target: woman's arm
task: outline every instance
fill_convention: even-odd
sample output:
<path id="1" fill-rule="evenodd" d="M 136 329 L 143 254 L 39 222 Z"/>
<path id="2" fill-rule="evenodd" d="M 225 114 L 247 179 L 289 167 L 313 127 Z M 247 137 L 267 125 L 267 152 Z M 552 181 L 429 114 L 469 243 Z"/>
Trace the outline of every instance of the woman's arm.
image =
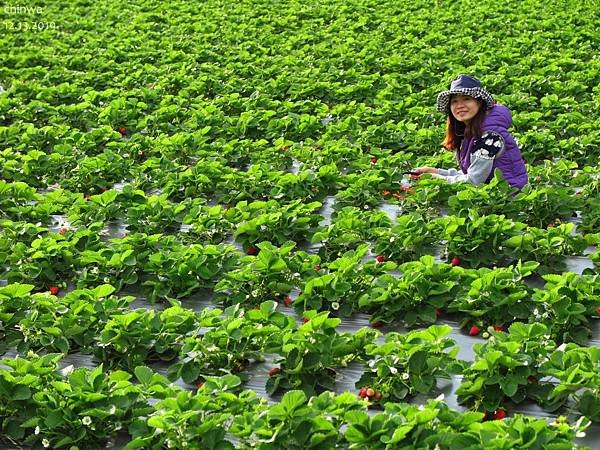
<path id="1" fill-rule="evenodd" d="M 476 140 L 471 151 L 470 159 L 470 163 L 466 174 L 460 173 L 454 169 L 450 169 L 444 172 L 442 168 L 438 172 L 438 176 L 433 175 L 436 178 L 442 178 L 450 183 L 463 182 L 467 181 L 477 186 L 486 182 L 492 172 L 494 160 L 504 152 L 505 146 L 504 138 L 499 133 L 493 132 L 485 132 L 482 137 Z"/>

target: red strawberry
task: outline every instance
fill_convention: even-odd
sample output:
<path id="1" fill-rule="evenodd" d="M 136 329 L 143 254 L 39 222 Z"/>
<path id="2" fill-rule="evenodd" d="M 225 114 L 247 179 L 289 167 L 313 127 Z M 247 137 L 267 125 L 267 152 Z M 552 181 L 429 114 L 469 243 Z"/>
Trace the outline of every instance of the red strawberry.
<path id="1" fill-rule="evenodd" d="M 289 146 L 282 146 L 281 149 L 282 151 L 286 151 L 289 150 Z"/>
<path id="2" fill-rule="evenodd" d="M 55 286 L 51 286 L 49 289 L 49 292 L 53 295 L 57 295 L 59 292 L 59 288 Z"/>
<path id="3" fill-rule="evenodd" d="M 284 305 L 288 307 L 293 303 L 293 302 L 292 298 L 288 296 L 284 300 Z"/>
<path id="4" fill-rule="evenodd" d="M 270 369 L 268 373 L 269 377 L 271 377 L 281 372 L 281 369 L 278 367 L 274 367 Z"/>
<path id="5" fill-rule="evenodd" d="M 376 391 L 373 397 L 375 401 L 377 401 L 381 400 L 382 396 L 382 394 L 380 392 Z"/>
<path id="6" fill-rule="evenodd" d="M 360 389 L 359 393 L 359 397 L 364 399 L 365 398 L 367 397 L 367 389 L 363 387 L 363 388 Z"/>
<path id="7" fill-rule="evenodd" d="M 597 307 L 595 311 L 596 311 L 597 314 L 600 314 L 600 307 Z"/>
<path id="8" fill-rule="evenodd" d="M 203 387 L 204 383 L 198 383 L 197 386 L 198 389 L 201 389 Z"/>
<path id="9" fill-rule="evenodd" d="M 375 321 L 371 323 L 371 326 L 374 328 L 380 328 L 382 326 L 382 322 L 380 321 Z"/>
<path id="10" fill-rule="evenodd" d="M 366 391 L 367 396 L 370 397 L 374 396 L 375 394 L 375 393 L 374 389 L 370 388 L 367 388 Z"/>
<path id="11" fill-rule="evenodd" d="M 499 331 L 503 332 L 506 331 L 506 327 L 502 325 L 494 325 L 493 327 L 495 331 Z"/>
<path id="12" fill-rule="evenodd" d="M 547 228 L 553 228 L 556 226 L 552 223 L 551 223 L 547 225 Z"/>
<path id="13" fill-rule="evenodd" d="M 258 252 L 258 250 L 256 246 L 250 246 L 247 250 L 247 254 L 250 255 L 256 255 Z"/>
<path id="14" fill-rule="evenodd" d="M 391 192 L 387 190 L 385 190 L 381 193 L 385 196 L 387 196 L 391 195 Z"/>
<path id="15" fill-rule="evenodd" d="M 500 420 L 504 419 L 507 415 L 505 410 L 501 409 L 499 409 L 495 411 L 493 416 L 495 420 Z"/>
<path id="16" fill-rule="evenodd" d="M 436 318 L 437 317 L 438 317 L 442 316 L 443 312 L 442 310 L 438 308 L 439 309 L 435 309 Z"/>
<path id="17" fill-rule="evenodd" d="M 314 266 L 314 268 L 316 271 L 320 271 L 321 270 L 321 266 L 318 264 Z"/>
<path id="18" fill-rule="evenodd" d="M 86 200 L 90 200 L 91 198 L 91 194 L 84 194 L 84 199 Z"/>
<path id="19" fill-rule="evenodd" d="M 451 261 L 451 265 L 454 266 L 459 266 L 461 261 L 460 260 L 458 257 L 453 257 Z"/>
<path id="20" fill-rule="evenodd" d="M 535 376 L 531 375 L 527 378 L 528 383 L 531 384 L 538 384 L 538 380 Z"/>
<path id="21" fill-rule="evenodd" d="M 469 333 L 469 335 L 474 336 L 478 335 L 480 333 L 480 329 L 478 326 L 474 325 L 470 328 Z"/>
<path id="22" fill-rule="evenodd" d="M 127 129 L 124 127 L 120 127 L 119 126 L 118 131 L 122 136 L 125 136 L 127 133 Z"/>
<path id="23" fill-rule="evenodd" d="M 378 159 L 376 157 L 372 157 L 370 161 L 373 165 L 377 163 Z"/>
<path id="24" fill-rule="evenodd" d="M 381 263 L 385 261 L 385 257 L 383 255 L 379 255 L 376 257 L 376 261 L 379 263 Z"/>
<path id="25" fill-rule="evenodd" d="M 303 323 L 306 323 L 310 320 L 308 318 L 304 317 L 303 318 Z"/>
<path id="26" fill-rule="evenodd" d="M 61 227 L 58 231 L 58 232 L 60 235 L 64 235 L 68 230 L 69 229 L 65 227 Z"/>

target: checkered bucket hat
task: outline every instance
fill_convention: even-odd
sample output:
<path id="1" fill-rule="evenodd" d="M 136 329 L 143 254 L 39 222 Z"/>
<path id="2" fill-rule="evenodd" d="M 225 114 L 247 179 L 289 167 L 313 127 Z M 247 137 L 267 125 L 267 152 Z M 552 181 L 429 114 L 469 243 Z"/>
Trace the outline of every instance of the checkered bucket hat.
<path id="1" fill-rule="evenodd" d="M 484 89 L 478 79 L 468 75 L 459 75 L 451 82 L 450 89 L 439 94 L 437 98 L 437 110 L 446 114 L 450 114 L 449 106 L 451 95 L 467 95 L 476 98 L 482 99 L 488 109 L 492 108 L 495 102 L 491 94 Z"/>

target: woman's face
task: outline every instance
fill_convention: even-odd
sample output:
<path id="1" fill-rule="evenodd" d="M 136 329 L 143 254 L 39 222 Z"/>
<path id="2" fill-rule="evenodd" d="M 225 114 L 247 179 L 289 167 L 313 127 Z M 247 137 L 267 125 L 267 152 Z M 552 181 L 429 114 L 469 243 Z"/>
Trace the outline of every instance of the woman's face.
<path id="1" fill-rule="evenodd" d="M 479 102 L 476 98 L 470 96 L 464 95 L 452 95 L 450 103 L 450 108 L 451 112 L 455 118 L 459 121 L 467 123 L 476 116 L 479 111 L 481 106 Z"/>

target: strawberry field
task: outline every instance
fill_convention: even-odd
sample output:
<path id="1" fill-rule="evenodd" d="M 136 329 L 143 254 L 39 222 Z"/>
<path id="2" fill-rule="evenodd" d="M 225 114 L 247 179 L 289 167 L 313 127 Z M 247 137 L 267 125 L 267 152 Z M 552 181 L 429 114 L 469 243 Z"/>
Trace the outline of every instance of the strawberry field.
<path id="1" fill-rule="evenodd" d="M 590 1 L 395 1 L 358 0 L 317 2 L 246 0 L 232 2 L 47 0 L 2 5 L 0 84 L 0 448 L 131 449 L 545 449 L 600 448 L 600 57 L 600 6 Z M 513 132 L 527 162 L 530 184 L 517 193 L 498 175 L 488 185 L 451 184 L 429 177 L 411 178 L 409 169 L 420 166 L 455 167 L 454 155 L 441 149 L 445 118 L 435 111 L 435 98 L 459 72 L 473 74 L 513 113 Z"/>

